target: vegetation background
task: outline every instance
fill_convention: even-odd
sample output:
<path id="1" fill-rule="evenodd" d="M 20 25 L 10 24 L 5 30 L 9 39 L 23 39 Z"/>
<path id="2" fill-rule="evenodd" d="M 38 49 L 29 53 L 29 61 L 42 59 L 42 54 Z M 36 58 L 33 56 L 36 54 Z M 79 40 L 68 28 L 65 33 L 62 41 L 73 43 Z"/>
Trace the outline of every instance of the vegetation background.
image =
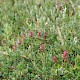
<path id="1" fill-rule="evenodd" d="M 0 80 L 80 80 L 80 0 L 0 0 Z"/>

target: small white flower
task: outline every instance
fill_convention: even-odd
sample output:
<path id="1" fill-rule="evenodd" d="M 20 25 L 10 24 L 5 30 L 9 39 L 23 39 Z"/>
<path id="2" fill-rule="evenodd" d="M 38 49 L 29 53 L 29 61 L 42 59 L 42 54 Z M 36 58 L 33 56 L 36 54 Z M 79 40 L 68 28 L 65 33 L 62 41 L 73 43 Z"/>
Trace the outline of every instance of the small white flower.
<path id="1" fill-rule="evenodd" d="M 74 38 L 73 42 L 76 44 L 78 41 L 76 36 L 74 36 Z"/>

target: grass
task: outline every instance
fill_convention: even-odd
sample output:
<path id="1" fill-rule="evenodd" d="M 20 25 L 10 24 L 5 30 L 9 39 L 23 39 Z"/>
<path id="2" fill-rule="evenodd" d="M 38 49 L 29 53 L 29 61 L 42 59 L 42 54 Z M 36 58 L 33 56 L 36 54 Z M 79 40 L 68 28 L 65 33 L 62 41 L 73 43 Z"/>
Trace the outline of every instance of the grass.
<path id="1" fill-rule="evenodd" d="M 80 4 L 79 0 L 69 0 L 71 1 L 65 0 L 40 0 L 0 0 L 0 80 L 79 80 L 80 78 L 80 33 Z"/>

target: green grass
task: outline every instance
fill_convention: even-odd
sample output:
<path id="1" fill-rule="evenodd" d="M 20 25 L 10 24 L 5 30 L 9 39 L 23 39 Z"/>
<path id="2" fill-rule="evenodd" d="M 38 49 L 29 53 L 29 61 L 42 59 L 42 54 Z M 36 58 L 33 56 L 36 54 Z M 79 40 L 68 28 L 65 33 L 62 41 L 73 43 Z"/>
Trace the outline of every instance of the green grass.
<path id="1" fill-rule="evenodd" d="M 79 0 L 69 0 L 71 1 L 65 0 L 40 0 L 0 0 L 0 80 L 79 80 L 80 78 L 80 4 Z M 57 9 L 56 7 L 57 5 Z"/>

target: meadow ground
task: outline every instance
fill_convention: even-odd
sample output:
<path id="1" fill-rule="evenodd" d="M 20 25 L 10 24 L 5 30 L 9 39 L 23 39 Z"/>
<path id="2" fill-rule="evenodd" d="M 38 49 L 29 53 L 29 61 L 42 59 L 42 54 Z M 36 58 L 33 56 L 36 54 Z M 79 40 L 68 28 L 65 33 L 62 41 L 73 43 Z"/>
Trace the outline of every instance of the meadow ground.
<path id="1" fill-rule="evenodd" d="M 0 80 L 80 80 L 80 0 L 0 0 Z"/>

